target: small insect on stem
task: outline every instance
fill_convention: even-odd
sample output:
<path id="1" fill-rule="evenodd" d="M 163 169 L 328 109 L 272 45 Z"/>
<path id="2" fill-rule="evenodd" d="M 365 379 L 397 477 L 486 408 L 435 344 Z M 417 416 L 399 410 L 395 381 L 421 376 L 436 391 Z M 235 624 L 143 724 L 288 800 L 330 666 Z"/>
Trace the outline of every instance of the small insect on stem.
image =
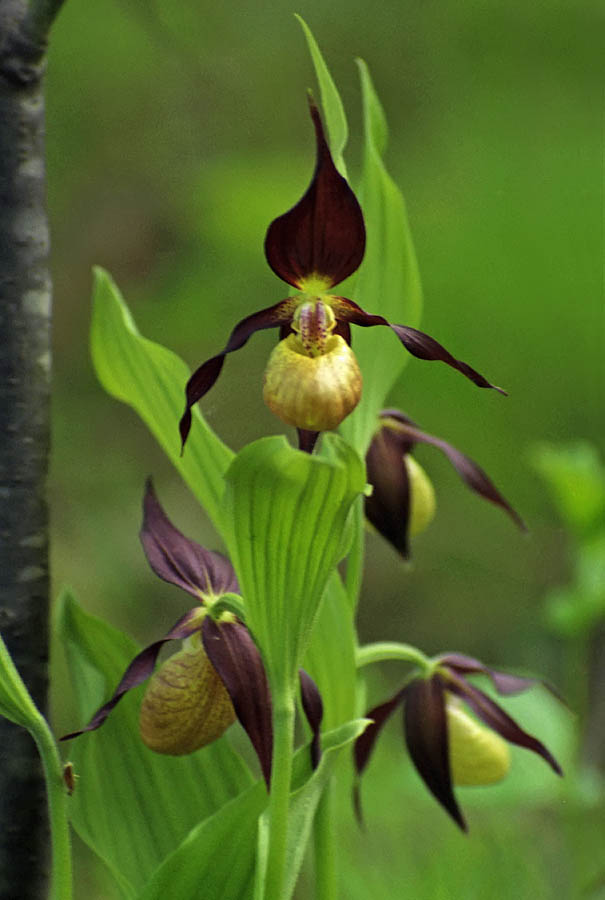
<path id="1" fill-rule="evenodd" d="M 80 776 L 75 773 L 73 763 L 69 761 L 64 765 L 63 774 L 63 780 L 65 784 L 68 795 L 72 796 L 76 785 L 76 781 Z"/>

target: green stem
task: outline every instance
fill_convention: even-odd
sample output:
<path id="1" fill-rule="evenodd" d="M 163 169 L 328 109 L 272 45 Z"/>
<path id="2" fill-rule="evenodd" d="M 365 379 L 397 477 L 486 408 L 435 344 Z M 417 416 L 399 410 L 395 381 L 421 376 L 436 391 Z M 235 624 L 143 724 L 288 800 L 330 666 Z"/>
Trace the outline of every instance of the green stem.
<path id="1" fill-rule="evenodd" d="M 411 645 L 395 642 L 376 642 L 358 648 L 356 652 L 356 664 L 357 668 L 374 663 L 389 660 L 396 660 L 415 663 L 424 670 L 431 669 L 434 663 L 419 650 Z"/>
<path id="2" fill-rule="evenodd" d="M 282 684 L 281 691 L 272 690 L 273 698 L 273 755 L 269 807 L 269 828 L 267 865 L 265 883 L 265 900 L 284 900 L 289 805 L 292 769 L 295 713 L 294 691 L 289 687 L 285 689 Z"/>
<path id="3" fill-rule="evenodd" d="M 63 768 L 54 738 L 44 718 L 40 716 L 36 723 L 29 727 L 36 743 L 44 768 L 48 799 L 52 846 L 52 874 L 50 900 L 71 900 L 72 890 L 71 846 L 68 819 L 67 792 L 63 777 Z"/>
<path id="4" fill-rule="evenodd" d="M 333 777 L 326 787 L 319 802 L 314 821 L 315 897 L 319 900 L 337 900 L 338 894 L 338 885 L 334 825 L 334 782 Z"/>

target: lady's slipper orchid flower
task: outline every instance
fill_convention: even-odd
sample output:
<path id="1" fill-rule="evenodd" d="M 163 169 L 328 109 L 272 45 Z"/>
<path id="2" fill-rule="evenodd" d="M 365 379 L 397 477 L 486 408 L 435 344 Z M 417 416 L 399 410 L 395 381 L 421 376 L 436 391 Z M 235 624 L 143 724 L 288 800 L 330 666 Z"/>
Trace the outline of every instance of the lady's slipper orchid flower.
<path id="1" fill-rule="evenodd" d="M 389 409 L 379 413 L 380 427 L 373 438 L 366 457 L 367 477 L 373 488 L 372 494 L 365 499 L 365 513 L 368 520 L 392 545 L 403 558 L 409 557 L 409 537 L 421 532 L 429 524 L 435 509 L 434 492 L 426 474 L 411 455 L 416 444 L 423 443 L 437 447 L 445 454 L 468 487 L 480 496 L 503 509 L 521 529 L 526 530 L 523 521 L 501 494 L 487 475 L 475 462 L 444 440 L 422 431 L 399 410 Z"/>
<path id="2" fill-rule="evenodd" d="M 191 409 L 212 387 L 220 374 L 226 355 L 241 348 L 255 331 L 279 326 L 281 340 L 271 355 L 265 372 L 264 399 L 273 412 L 286 423 L 297 426 L 304 449 L 310 449 L 318 432 L 334 428 L 355 408 L 361 395 L 362 380 L 357 361 L 351 349 L 350 325 L 390 327 L 411 354 L 424 360 L 439 360 L 456 369 L 480 387 L 502 391 L 465 363 L 456 359 L 433 338 L 411 327 L 391 323 L 381 316 L 367 313 L 351 300 L 331 293 L 333 288 L 357 270 L 363 259 L 365 248 L 365 228 L 361 208 L 346 180 L 337 172 L 327 143 L 318 109 L 310 99 L 310 110 L 316 133 L 316 167 L 311 183 L 301 200 L 290 210 L 273 221 L 269 227 L 265 241 L 266 260 L 277 276 L 301 292 L 245 318 L 235 326 L 224 349 L 201 365 L 192 375 L 186 387 L 186 408 L 179 425 L 183 447 L 191 428 Z"/>
<path id="3" fill-rule="evenodd" d="M 185 641 L 183 648 L 166 660 L 152 678 L 142 703 L 140 714 L 140 732 L 145 745 L 157 752 L 172 755 L 187 755 L 219 738 L 237 717 L 247 733 L 257 755 L 267 787 L 270 781 L 273 738 L 271 696 L 261 656 L 247 628 L 230 613 L 224 613 L 216 622 L 209 613 L 209 607 L 222 596 L 239 590 L 235 573 L 229 561 L 220 554 L 207 550 L 183 535 L 170 521 L 156 498 L 152 485 L 148 481 L 143 505 L 144 515 L 140 538 L 150 566 L 159 577 L 192 595 L 200 604 L 182 616 L 163 638 L 142 650 L 130 663 L 112 696 L 94 715 L 85 727 L 61 738 L 67 740 L 100 727 L 123 696 L 152 675 L 160 651 L 165 643 L 175 640 Z M 322 715 L 321 697 L 313 680 L 302 669 L 300 675 L 303 707 L 313 733 L 311 755 L 314 766 L 319 758 L 319 731 Z"/>
<path id="4" fill-rule="evenodd" d="M 476 659 L 456 653 L 439 656 L 430 677 L 417 677 L 410 681 L 390 699 L 370 710 L 366 717 L 374 721 L 357 740 L 354 749 L 355 772 L 360 776 L 366 767 L 381 729 L 398 707 L 403 705 L 405 741 L 414 766 L 430 791 L 461 828 L 466 831 L 467 827 L 453 792 L 453 785 L 490 784 L 500 780 L 507 774 L 509 766 L 507 747 L 502 740 L 529 749 L 541 756 L 559 776 L 563 772 L 553 756 L 539 740 L 526 732 L 490 697 L 467 680 L 467 676 L 475 674 L 487 675 L 500 695 L 512 695 L 530 689 L 537 681 L 492 670 Z M 467 714 L 459 701 L 464 702 L 481 723 Z"/>

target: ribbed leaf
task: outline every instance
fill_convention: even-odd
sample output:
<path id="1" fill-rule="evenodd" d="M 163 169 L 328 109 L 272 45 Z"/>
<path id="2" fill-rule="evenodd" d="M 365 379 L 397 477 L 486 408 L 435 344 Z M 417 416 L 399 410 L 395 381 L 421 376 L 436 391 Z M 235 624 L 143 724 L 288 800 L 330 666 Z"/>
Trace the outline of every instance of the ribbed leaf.
<path id="1" fill-rule="evenodd" d="M 147 749 L 139 738 L 138 717 L 142 688 L 137 688 L 125 696 L 99 731 L 83 735 L 69 744 L 69 755 L 79 778 L 72 799 L 72 822 L 80 837 L 106 862 L 127 897 L 134 896 L 143 886 L 163 858 L 177 847 L 193 826 L 219 809 L 251 783 L 252 777 L 225 737 L 192 755 L 178 758 L 158 755 Z M 94 710 L 112 691 L 127 665 L 139 649 L 126 635 L 83 611 L 68 593 L 60 598 L 57 624 L 59 636 L 66 649 L 71 679 L 77 693 L 80 721 L 85 722 Z"/>
<path id="2" fill-rule="evenodd" d="M 364 213 L 367 238 L 365 257 L 356 280 L 354 300 L 369 313 L 382 315 L 392 323 L 416 326 L 420 319 L 422 304 L 421 284 L 403 196 L 386 169 L 382 157 L 386 147 L 388 133 L 385 116 L 375 91 L 366 64 L 359 60 L 363 100 L 364 120 L 364 155 L 362 179 L 358 195 Z M 355 413 L 344 422 L 340 428 L 360 453 L 364 455 L 376 425 L 377 414 L 384 405 L 388 393 L 400 375 L 408 357 L 396 339 L 382 328 L 354 329 L 353 346 L 365 380 L 362 399 Z"/>
<path id="3" fill-rule="evenodd" d="M 2 637 L 0 635 L 0 715 L 17 724 L 30 729 L 36 725 L 40 718 L 40 714 L 34 704 L 25 685 L 14 664 Z"/>
<path id="4" fill-rule="evenodd" d="M 311 641 L 306 654 L 303 665 L 316 682 L 321 692 L 324 708 L 324 728 L 329 729 L 351 719 L 356 711 L 356 688 L 357 676 L 355 662 L 355 636 L 351 608 L 343 585 L 337 572 L 333 572 L 328 582 L 312 634 Z"/>
<path id="5" fill-rule="evenodd" d="M 321 102 L 328 134 L 330 148 L 335 165 L 341 174 L 345 177 L 347 176 L 343 153 L 348 137 L 348 127 L 344 109 L 341 98 L 316 41 L 310 29 L 301 16 L 294 14 L 303 30 L 306 39 L 320 89 Z"/>
<path id="6" fill-rule="evenodd" d="M 294 891 L 308 842 L 315 812 L 322 794 L 334 769 L 334 765 L 338 757 L 338 752 L 348 746 L 362 734 L 368 723 L 367 719 L 356 719 L 323 736 L 321 762 L 316 770 L 291 797 L 288 828 L 287 866 L 286 887 L 284 893 L 284 900 L 290 897 Z M 308 772 L 308 754 L 294 761 L 305 766 Z M 296 784 L 296 772 L 293 784 Z"/>
<path id="7" fill-rule="evenodd" d="M 218 507 L 223 488 L 222 477 L 234 455 L 207 424 L 197 408 L 193 411 L 194 423 L 184 456 L 180 455 L 181 446 L 178 425 L 185 401 L 184 392 L 190 373 L 185 363 L 169 350 L 141 336 L 117 287 L 107 272 L 95 267 L 94 274 L 93 318 L 91 333 L 91 352 L 98 378 L 109 394 L 133 407 L 147 425 L 183 478 L 204 507 L 214 524 L 218 525 Z"/>
<path id="8" fill-rule="evenodd" d="M 161 864 L 136 900 L 164 900 L 169 897 L 187 900 L 250 900 L 254 894 L 258 821 L 269 800 L 263 783 L 257 782 L 192 830 L 176 850 Z M 291 895 L 300 867 L 316 806 L 339 751 L 352 742 L 363 730 L 366 720 L 355 720 L 324 736 L 324 752 L 318 769 L 309 777 L 309 755 L 306 746 L 295 755 L 293 783 L 295 791 L 292 797 L 288 855 L 289 884 L 283 900 Z M 257 882 L 262 881 L 262 876 L 257 876 Z"/>
<path id="9" fill-rule="evenodd" d="M 352 501 L 365 488 L 364 466 L 356 453 L 336 435 L 326 434 L 323 439 L 321 455 L 313 456 L 291 448 L 283 437 L 264 438 L 249 445 L 238 454 L 226 475 L 227 485 L 224 502 L 226 539 L 245 600 L 248 625 L 255 637 L 271 675 L 294 679 L 310 637 L 310 632 L 330 573 L 343 552 L 343 530 Z"/>
<path id="10" fill-rule="evenodd" d="M 251 899 L 254 879 L 258 820 L 267 803 L 267 794 L 263 784 L 257 783 L 221 808 L 218 812 L 194 828 L 174 852 L 161 864 L 139 896 L 137 900 L 165 900 L 172 897 L 182 900 L 197 900 L 202 897 L 206 900 L 247 900 Z"/>

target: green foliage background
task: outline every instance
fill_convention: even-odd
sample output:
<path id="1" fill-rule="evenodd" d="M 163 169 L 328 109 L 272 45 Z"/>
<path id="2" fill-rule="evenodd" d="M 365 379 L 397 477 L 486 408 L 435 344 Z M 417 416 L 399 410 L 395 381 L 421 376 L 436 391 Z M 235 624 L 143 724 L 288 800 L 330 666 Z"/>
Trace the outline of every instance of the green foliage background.
<path id="1" fill-rule="evenodd" d="M 55 289 L 54 455 L 51 482 L 55 587 L 68 581 L 87 608 L 146 641 L 164 631 L 183 610 L 179 594 L 156 580 L 144 562 L 137 536 L 144 479 L 153 472 L 160 498 L 181 529 L 202 543 L 217 545 L 210 525 L 134 414 L 105 395 L 94 378 L 87 348 L 92 264 L 109 268 L 128 299 L 142 333 L 173 348 L 194 366 L 221 347 L 234 321 L 288 293 L 266 266 L 261 247 L 268 222 L 296 201 L 312 175 L 313 144 L 304 91 L 315 83 L 303 36 L 291 13 L 300 12 L 312 28 L 343 96 L 352 132 L 346 160 L 355 185 L 361 154 L 361 109 L 355 56 L 367 60 L 390 123 L 389 170 L 405 194 L 424 287 L 425 309 L 421 327 L 511 393 L 508 399 L 478 391 L 444 367 L 411 360 L 390 399 L 427 430 L 444 437 L 481 463 L 530 524 L 530 537 L 519 535 L 503 515 L 468 494 L 446 462 L 426 448 L 417 453 L 436 486 L 440 513 L 428 532 L 414 542 L 414 566 L 406 568 L 378 536 L 370 535 L 360 627 L 363 640 L 398 637 L 430 652 L 458 648 L 494 664 L 542 673 L 555 682 L 564 680 L 561 647 L 545 628 L 542 601 L 548 590 L 568 578 L 569 540 L 528 457 L 533 442 L 584 438 L 602 446 L 603 432 L 600 15 L 597 2 L 435 2 L 331 3 L 202 4 L 122 0 L 90 5 L 68 0 L 53 32 L 48 73 L 48 167 Z M 401 896 L 463 898 L 486 896 L 548 898 L 555 884 L 570 898 L 605 869 L 591 854 L 596 811 L 557 812 L 494 793 L 472 816 L 470 841 L 457 835 L 408 770 L 396 729 L 367 776 L 369 834 L 364 839 L 343 824 L 343 850 L 357 865 L 347 867 L 346 897 Z M 208 420 L 232 448 L 282 427 L 262 405 L 260 378 L 275 336 L 261 333 L 226 363 L 224 376 L 203 404 Z M 74 727 L 69 685 L 63 684 L 54 697 L 58 731 Z M 385 691 L 377 677 L 370 699 Z"/>

